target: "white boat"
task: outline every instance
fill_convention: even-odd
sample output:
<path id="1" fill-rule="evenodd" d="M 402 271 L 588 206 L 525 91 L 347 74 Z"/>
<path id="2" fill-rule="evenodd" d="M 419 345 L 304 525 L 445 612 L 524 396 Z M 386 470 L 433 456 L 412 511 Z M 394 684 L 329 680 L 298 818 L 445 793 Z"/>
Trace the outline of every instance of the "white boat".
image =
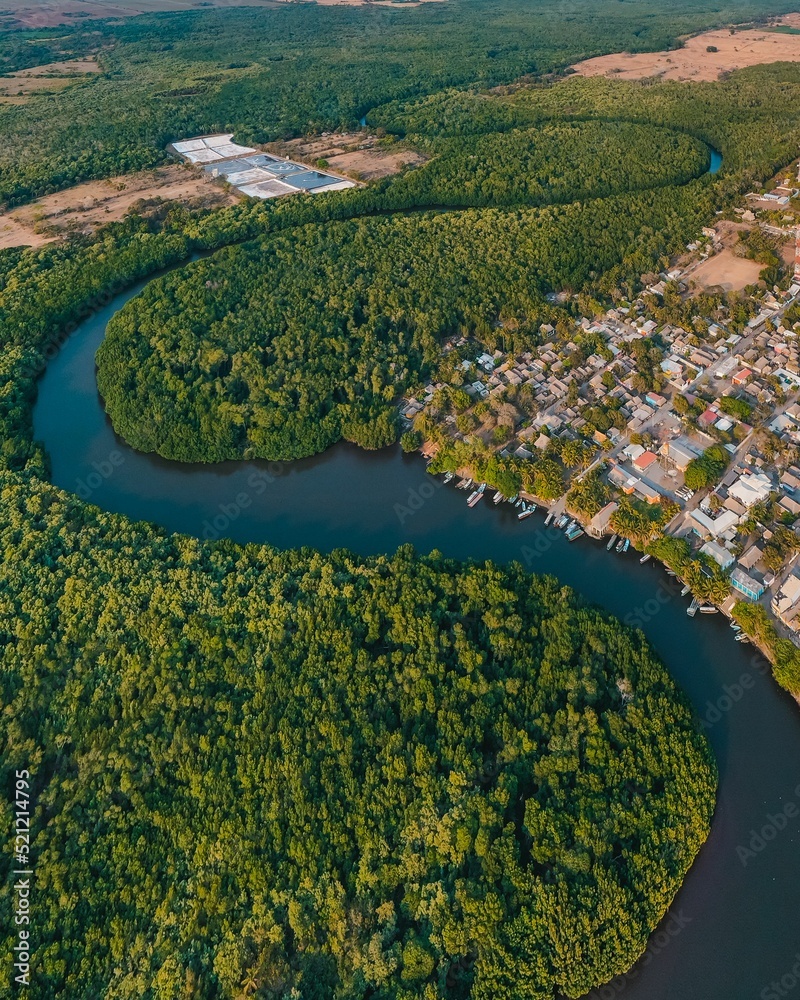
<path id="1" fill-rule="evenodd" d="M 568 525 L 570 520 L 567 514 L 560 517 L 557 523 L 557 527 L 562 530 Z"/>
<path id="2" fill-rule="evenodd" d="M 517 515 L 518 520 L 522 520 L 525 519 L 534 513 L 535 509 L 534 505 L 524 505 Z"/>
<path id="3" fill-rule="evenodd" d="M 446 484 L 450 482 L 454 477 L 454 473 L 452 472 L 447 472 L 444 477 L 444 481 L 443 479 L 444 484 Z"/>
<path id="4" fill-rule="evenodd" d="M 729 621 L 729 627 L 737 631 L 741 631 L 741 626 L 737 623 L 735 621 L 731 621 L 730 623 Z"/>
<path id="5" fill-rule="evenodd" d="M 566 535 L 568 541 L 572 542 L 584 534 L 583 530 L 577 522 L 574 522 L 572 526 L 567 530 Z"/>
<path id="6" fill-rule="evenodd" d="M 617 544 L 615 549 L 616 553 L 620 553 L 623 551 L 625 540 L 624 538 L 620 538 Z"/>
<path id="7" fill-rule="evenodd" d="M 681 591 L 681 597 L 685 596 L 689 594 L 691 589 L 689 585 L 687 584 L 685 585 L 684 585 Z"/>
<path id="8" fill-rule="evenodd" d="M 687 611 L 687 616 L 694 617 L 699 607 L 699 601 L 694 597 Z"/>
<path id="9" fill-rule="evenodd" d="M 743 633 L 740 633 L 734 636 L 735 641 L 742 642 L 750 642 L 750 638 Z"/>
<path id="10" fill-rule="evenodd" d="M 474 490 L 470 495 L 466 504 L 470 507 L 474 507 L 483 497 L 483 492 L 479 490 Z"/>
<path id="11" fill-rule="evenodd" d="M 607 551 L 611 551 L 615 544 L 618 538 L 618 534 L 614 533 L 611 538 L 607 545 Z"/>
<path id="12" fill-rule="evenodd" d="M 714 613 L 718 613 L 719 609 L 715 605 L 711 604 L 704 604 L 699 607 L 699 612 L 709 614 Z"/>
<path id="13" fill-rule="evenodd" d="M 628 551 L 630 544 L 630 539 L 626 538 L 624 541 L 622 552 L 625 553 Z"/>
<path id="14" fill-rule="evenodd" d="M 499 504 L 505 498 L 501 491 L 498 490 L 493 497 L 493 504 Z"/>
<path id="15" fill-rule="evenodd" d="M 640 564 L 644 564 L 645 563 L 651 559 L 651 555 L 649 554 L 644 554 L 640 559 Z"/>

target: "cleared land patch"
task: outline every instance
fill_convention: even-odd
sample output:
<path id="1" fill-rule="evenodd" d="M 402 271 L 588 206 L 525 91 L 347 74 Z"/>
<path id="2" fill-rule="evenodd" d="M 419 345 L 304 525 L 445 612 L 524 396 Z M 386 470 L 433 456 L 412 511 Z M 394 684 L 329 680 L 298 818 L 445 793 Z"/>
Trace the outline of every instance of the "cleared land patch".
<path id="1" fill-rule="evenodd" d="M 157 198 L 167 201 L 177 201 L 195 206 L 212 208 L 234 203 L 237 199 L 234 193 L 225 191 L 206 174 L 175 165 L 140 173 L 84 183 L 63 191 L 52 194 L 0 216 L 0 249 L 15 246 L 40 246 L 70 231 L 91 231 L 101 225 L 121 219 L 136 203 Z"/>
<path id="2" fill-rule="evenodd" d="M 22 98 L 39 93 L 49 93 L 62 90 L 101 72 L 100 67 L 95 59 L 76 59 L 43 65 L 22 70 L 0 77 L 0 98 Z"/>
<path id="3" fill-rule="evenodd" d="M 421 165 L 427 158 L 415 150 L 399 146 L 383 146 L 377 136 L 357 133 L 335 133 L 272 144 L 268 147 L 281 155 L 288 156 L 309 163 L 315 163 L 320 159 L 325 160 L 331 169 L 365 181 L 378 179 L 400 173 L 405 167 Z"/>
<path id="4" fill-rule="evenodd" d="M 717 29 L 687 39 L 683 48 L 667 51 L 647 53 L 618 53 L 585 60 L 572 67 L 577 74 L 584 76 L 605 76 L 626 80 L 659 77 L 664 80 L 687 81 L 713 81 L 734 70 L 756 65 L 784 61 L 800 61 L 800 35 L 769 29 L 751 29 L 745 30 Z M 773 28 L 785 27 L 794 28 L 800 27 L 800 14 L 793 14 L 774 20 Z"/>

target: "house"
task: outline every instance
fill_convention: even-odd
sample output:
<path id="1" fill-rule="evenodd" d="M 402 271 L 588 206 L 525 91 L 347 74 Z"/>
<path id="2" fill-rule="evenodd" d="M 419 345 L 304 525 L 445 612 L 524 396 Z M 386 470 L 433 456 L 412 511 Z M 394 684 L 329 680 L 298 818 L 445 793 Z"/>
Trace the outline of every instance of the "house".
<path id="1" fill-rule="evenodd" d="M 661 453 L 671 460 L 679 471 L 685 471 L 691 461 L 699 457 L 697 452 L 689 445 L 688 440 L 684 439 L 670 441 L 664 444 L 661 449 Z"/>
<path id="2" fill-rule="evenodd" d="M 735 528 L 739 521 L 739 517 L 731 511 L 727 510 L 722 511 L 715 519 L 711 517 L 698 508 L 689 513 L 689 519 L 695 522 L 694 531 L 702 537 L 708 535 L 717 538 L 727 535 L 734 536 Z"/>
<path id="3" fill-rule="evenodd" d="M 651 391 L 646 394 L 645 398 L 645 402 L 651 406 L 657 409 L 665 405 L 666 401 L 666 398 L 657 393 Z"/>
<path id="4" fill-rule="evenodd" d="M 726 549 L 713 541 L 709 541 L 702 546 L 700 552 L 708 556 L 716 562 L 723 571 L 726 569 L 735 561 L 733 555 Z"/>
<path id="5" fill-rule="evenodd" d="M 718 414 L 712 409 L 708 409 L 698 417 L 698 422 L 705 430 L 714 424 L 718 418 Z"/>
<path id="6" fill-rule="evenodd" d="M 773 488 L 771 480 L 762 473 L 741 476 L 738 481 L 729 487 L 729 495 L 740 502 L 747 509 L 768 498 Z"/>
<path id="7" fill-rule="evenodd" d="M 800 610 L 800 578 L 792 573 L 781 585 L 771 602 L 773 612 L 784 624 L 794 627 Z"/>
<path id="8" fill-rule="evenodd" d="M 600 510 L 591 520 L 587 526 L 587 533 L 594 538 L 601 538 L 609 531 L 611 517 L 618 508 L 618 504 L 612 501 Z"/>
<path id="9" fill-rule="evenodd" d="M 764 584 L 752 577 L 739 567 L 733 570 L 730 578 L 732 586 L 746 597 L 756 602 L 763 594 L 765 590 Z"/>
<path id="10" fill-rule="evenodd" d="M 656 454 L 651 451 L 643 451 L 640 455 L 635 458 L 632 463 L 638 471 L 643 472 L 653 464 L 657 459 Z"/>
<path id="11" fill-rule="evenodd" d="M 788 469 L 782 476 L 780 482 L 781 488 L 787 493 L 794 494 L 800 486 L 800 479 Z"/>
<path id="12" fill-rule="evenodd" d="M 732 376 L 732 384 L 735 386 L 740 386 L 745 385 L 752 376 L 752 371 L 748 368 L 742 368 Z"/>

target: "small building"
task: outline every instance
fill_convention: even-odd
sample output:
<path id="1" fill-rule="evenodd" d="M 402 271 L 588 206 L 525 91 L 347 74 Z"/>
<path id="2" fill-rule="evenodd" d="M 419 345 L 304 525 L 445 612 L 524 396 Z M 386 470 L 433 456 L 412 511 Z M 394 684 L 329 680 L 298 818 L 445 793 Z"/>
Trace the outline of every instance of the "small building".
<path id="1" fill-rule="evenodd" d="M 661 453 L 671 460 L 679 471 L 685 471 L 689 464 L 694 460 L 699 457 L 698 453 L 689 446 L 684 438 L 679 441 L 670 441 L 662 446 Z"/>
<path id="2" fill-rule="evenodd" d="M 587 526 L 587 533 L 594 538 L 601 538 L 609 531 L 611 517 L 618 508 L 618 504 L 612 501 L 600 510 L 591 520 Z"/>
<path id="3" fill-rule="evenodd" d="M 730 580 L 733 588 L 751 600 L 756 601 L 762 596 L 765 590 L 765 585 L 752 577 L 739 567 L 733 570 Z"/>
<path id="4" fill-rule="evenodd" d="M 752 371 L 748 368 L 742 368 L 732 376 L 732 384 L 735 386 L 740 386 L 745 385 L 752 376 Z"/>
<path id="5" fill-rule="evenodd" d="M 689 513 L 689 517 L 694 523 L 694 531 L 701 536 L 709 535 L 713 538 L 720 538 L 729 533 L 732 537 L 735 533 L 735 528 L 739 521 L 739 517 L 731 511 L 723 510 L 716 518 L 712 518 L 699 509 L 695 509 Z"/>
<path id="6" fill-rule="evenodd" d="M 708 556 L 716 562 L 720 567 L 724 571 L 735 561 L 733 555 L 724 547 L 713 541 L 709 541 L 702 546 L 700 552 Z"/>
<path id="7" fill-rule="evenodd" d="M 655 453 L 651 451 L 644 451 L 634 459 L 632 463 L 637 470 L 643 472 L 653 464 L 658 459 Z"/>
<path id="8" fill-rule="evenodd" d="M 768 498 L 773 488 L 771 480 L 762 473 L 756 473 L 741 476 L 738 481 L 729 487 L 729 495 L 740 502 L 747 509 Z"/>
<path id="9" fill-rule="evenodd" d="M 772 599 L 771 606 L 774 614 L 787 625 L 794 627 L 797 617 L 800 612 L 800 578 L 792 573 L 783 583 Z"/>

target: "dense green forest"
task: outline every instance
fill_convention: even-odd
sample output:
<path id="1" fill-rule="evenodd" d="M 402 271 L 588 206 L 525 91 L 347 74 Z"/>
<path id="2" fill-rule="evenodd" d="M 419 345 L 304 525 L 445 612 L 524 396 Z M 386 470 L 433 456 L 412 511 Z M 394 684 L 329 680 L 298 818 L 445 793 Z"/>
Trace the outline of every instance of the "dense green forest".
<path id="1" fill-rule="evenodd" d="M 154 282 L 114 318 L 97 355 L 99 388 L 117 432 L 138 449 L 185 461 L 217 461 L 232 457 L 295 458 L 320 452 L 342 437 L 370 449 L 396 440 L 395 403 L 400 388 L 417 381 L 438 359 L 442 336 L 463 330 L 489 343 L 497 336 L 496 317 L 518 317 L 523 323 L 507 338 L 522 347 L 553 312 L 543 296 L 548 289 L 583 288 L 599 276 L 632 282 L 667 249 L 684 245 L 710 211 L 707 183 L 680 189 L 665 189 L 548 209 L 507 212 L 488 210 L 424 216 L 379 217 L 300 229 L 257 245 L 242 246 Z"/>
<path id="2" fill-rule="evenodd" d="M 96 49 L 105 73 L 58 94 L 16 105 L 0 104 L 0 201 L 13 203 L 90 178 L 103 177 L 153 165 L 163 160 L 166 143 L 190 134 L 221 129 L 235 130 L 238 139 L 258 141 L 355 124 L 364 113 L 389 101 L 436 93 L 444 88 L 472 84 L 486 87 L 563 69 L 580 58 L 620 50 L 671 48 L 680 36 L 709 26 L 793 9 L 789 0 L 676 0 L 668 6 L 651 0 L 574 0 L 566 8 L 557 0 L 536 3 L 534 13 L 524 0 L 449 0 L 405 9 L 330 7 L 290 4 L 269 8 L 197 11 L 95 22 L 53 32 L 0 33 L 0 70 L 4 72 Z"/>
<path id="3" fill-rule="evenodd" d="M 34 773 L 36 884 L 36 999 L 255 997 L 549 1000 L 557 989 L 574 998 L 631 966 L 665 911 L 709 829 L 716 772 L 689 707 L 641 636 L 588 608 L 551 578 L 531 578 L 520 566 L 464 565 L 402 549 L 394 556 L 362 560 L 342 552 L 327 556 L 173 537 L 99 511 L 44 484 L 2 474 L 0 605 L 2 779 L 23 765 Z M 1 896 L 9 907 L 11 857 L 4 851 Z M 0 994 L 11 997 L 10 962 L 0 971 Z"/>
<path id="4" fill-rule="evenodd" d="M 641 276 L 684 245 L 729 197 L 791 159 L 800 138 L 800 68 L 785 65 L 760 69 L 717 85 L 638 85 L 600 80 L 573 80 L 496 95 L 453 93 L 383 109 L 378 119 L 435 155 L 425 166 L 333 202 L 354 216 L 431 206 L 476 208 L 458 213 L 371 218 L 302 230 L 231 252 L 156 283 L 115 318 L 98 356 L 100 388 L 117 431 L 138 449 L 185 461 L 215 461 L 234 457 L 295 458 L 319 452 L 342 437 L 373 449 L 396 439 L 393 405 L 399 391 L 429 376 L 443 336 L 463 331 L 488 345 L 519 351 L 536 342 L 538 326 L 556 315 L 545 294 L 564 290 L 606 297 L 616 288 L 633 295 Z M 710 162 L 701 140 L 723 149 L 734 165 L 721 176 L 696 178 Z M 485 205 L 507 205 L 509 211 L 484 210 Z"/>
<path id="5" fill-rule="evenodd" d="M 435 156 L 426 166 L 410 171 L 390 186 L 393 197 L 416 206 L 466 206 L 542 205 L 589 199 L 624 192 L 687 182 L 708 170 L 709 154 L 706 146 L 685 135 L 660 128 L 621 122 L 566 122 L 552 121 L 535 128 L 444 139 L 415 136 L 415 145 Z"/>
<path id="6" fill-rule="evenodd" d="M 357 190 L 198 214 L 157 206 L 98 232 L 34 250 L 0 251 L 0 699 L 0 772 L 29 766 L 34 774 L 38 998 L 227 1000 L 247 996 L 293 1000 L 550 1000 L 557 991 L 574 998 L 631 966 L 667 908 L 708 832 L 715 791 L 715 768 L 686 702 L 642 638 L 584 605 L 553 580 L 533 578 L 517 566 L 465 565 L 409 551 L 372 559 L 196 541 L 109 515 L 47 485 L 47 457 L 32 439 L 31 412 L 37 378 L 75 324 L 120 289 L 203 251 L 218 253 L 155 281 L 117 317 L 100 354 L 99 382 L 116 425 L 137 446 L 181 459 L 310 454 L 343 436 L 371 448 L 393 439 L 395 393 L 429 372 L 443 335 L 463 330 L 513 348 L 534 342 L 539 322 L 558 316 L 545 294 L 556 287 L 598 296 L 637 289 L 640 276 L 691 237 L 717 207 L 794 155 L 799 137 L 800 75 L 795 67 L 760 68 L 716 85 L 638 85 L 576 80 L 488 95 L 486 87 L 561 70 L 576 58 L 618 48 L 662 48 L 688 30 L 777 8 L 703 1 L 549 4 L 452 0 L 419 8 L 235 10 L 140 18 L 55 34 L 0 36 L 3 70 L 97 49 L 105 73 L 50 99 L 0 107 L 0 200 L 18 202 L 77 181 L 157 163 L 171 138 L 224 127 L 253 142 L 354 123 L 361 115 L 433 155 L 421 170 Z M 699 141 L 724 151 L 727 171 L 707 178 L 708 151 Z M 10 908 L 10 856 L 4 852 L 1 897 Z M 14 995 L 5 964 L 0 996 Z"/>

